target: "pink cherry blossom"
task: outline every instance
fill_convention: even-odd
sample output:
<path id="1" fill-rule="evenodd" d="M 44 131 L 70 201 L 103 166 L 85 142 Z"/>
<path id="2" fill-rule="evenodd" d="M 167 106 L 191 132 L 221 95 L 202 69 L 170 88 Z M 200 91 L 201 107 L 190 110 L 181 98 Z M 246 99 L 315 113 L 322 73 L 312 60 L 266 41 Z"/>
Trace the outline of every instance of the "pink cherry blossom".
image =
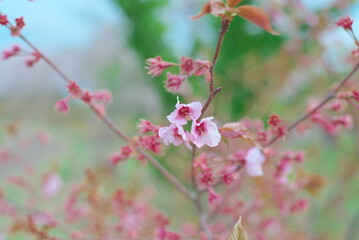
<path id="1" fill-rule="evenodd" d="M 78 84 L 76 82 L 72 81 L 70 81 L 68 85 L 66 85 L 67 88 L 69 93 L 70 93 L 73 98 L 77 98 L 81 97 L 82 93 L 82 91 Z"/>
<path id="2" fill-rule="evenodd" d="M 354 21 L 348 16 L 344 16 L 340 18 L 336 24 L 337 26 L 342 27 L 346 30 L 352 30 L 352 25 Z"/>
<path id="3" fill-rule="evenodd" d="M 91 98 L 99 103 L 106 104 L 108 104 L 112 102 L 112 95 L 110 91 L 105 89 L 100 89 L 102 90 L 96 90 L 91 93 Z"/>
<path id="4" fill-rule="evenodd" d="M 61 113 L 67 113 L 69 110 L 69 104 L 68 106 L 69 98 L 67 97 L 63 99 L 62 99 L 57 102 L 56 103 L 54 107 L 55 107 L 55 110 Z"/>
<path id="5" fill-rule="evenodd" d="M 0 12 L 0 25 L 3 25 L 4 26 L 8 24 L 9 22 L 7 18 L 7 15 L 2 15 Z"/>
<path id="6" fill-rule="evenodd" d="M 182 57 L 181 60 L 180 69 L 181 67 L 181 73 L 186 74 L 188 76 L 192 75 L 194 73 L 195 69 L 195 63 L 193 59 L 191 58 Z"/>
<path id="7" fill-rule="evenodd" d="M 159 130 L 159 137 L 162 138 L 165 144 L 168 145 L 172 142 L 174 146 L 178 146 L 182 144 L 183 142 L 189 149 L 193 149 L 189 142 L 189 133 L 185 131 L 182 127 L 182 126 L 174 124 L 171 124 L 167 127 L 161 127 Z"/>
<path id="8" fill-rule="evenodd" d="M 197 59 L 194 63 L 195 65 L 195 70 L 194 75 L 197 76 L 205 75 L 210 72 L 209 71 L 211 65 L 210 61 L 206 60 Z"/>
<path id="9" fill-rule="evenodd" d="M 183 81 L 186 79 L 186 76 L 176 75 L 172 74 L 168 72 L 167 75 L 167 79 L 165 83 L 166 83 L 166 89 L 170 92 L 175 93 L 179 91 L 181 86 L 182 86 Z"/>
<path id="10" fill-rule="evenodd" d="M 202 104 L 199 102 L 193 102 L 188 104 L 184 104 L 180 103 L 179 99 L 177 97 L 177 104 L 175 105 L 176 109 L 168 116 L 167 117 L 170 122 L 175 124 L 178 125 L 184 125 L 188 123 L 186 122 L 190 120 L 194 121 L 198 119 L 200 117 L 202 108 Z"/>
<path id="11" fill-rule="evenodd" d="M 249 175 L 254 177 L 263 175 L 262 164 L 263 164 L 265 160 L 265 156 L 264 156 L 261 151 L 258 147 L 254 147 L 250 149 L 249 149 L 245 158 L 246 162 L 246 170 L 248 174 Z"/>
<path id="12" fill-rule="evenodd" d="M 208 187 L 208 202 L 212 205 L 217 205 L 221 203 L 222 201 L 222 200 L 221 196 L 217 193 L 216 193 L 214 189 L 210 187 L 209 189 Z"/>
<path id="13" fill-rule="evenodd" d="M 42 188 L 41 195 L 46 198 L 50 198 L 54 197 L 59 193 L 63 186 L 63 181 L 61 177 L 56 173 L 50 173 L 45 176 Z"/>
<path id="14" fill-rule="evenodd" d="M 11 49 L 9 50 L 4 50 L 3 53 L 3 58 L 4 60 L 14 56 L 18 54 L 21 50 L 21 48 L 17 45 L 13 45 Z"/>
<path id="15" fill-rule="evenodd" d="M 221 135 L 219 132 L 217 125 L 211 121 L 214 117 L 208 117 L 203 119 L 199 122 L 195 121 L 193 121 L 191 130 L 192 140 L 195 145 L 200 148 L 205 145 L 207 145 L 211 147 L 214 147 L 218 145 L 221 139 Z"/>
<path id="16" fill-rule="evenodd" d="M 155 77 L 161 75 L 164 69 L 168 68 L 176 64 L 168 62 L 162 60 L 160 56 L 156 56 L 155 58 L 150 58 L 146 60 L 146 64 L 149 66 L 144 67 L 149 70 L 148 73 L 150 75 L 153 77 Z"/>

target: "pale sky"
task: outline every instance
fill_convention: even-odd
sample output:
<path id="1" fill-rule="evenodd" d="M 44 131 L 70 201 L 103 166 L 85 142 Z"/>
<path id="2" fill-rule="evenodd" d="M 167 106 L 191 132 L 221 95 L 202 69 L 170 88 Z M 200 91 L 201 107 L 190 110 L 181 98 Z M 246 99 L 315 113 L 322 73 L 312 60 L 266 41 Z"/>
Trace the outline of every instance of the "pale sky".
<path id="1" fill-rule="evenodd" d="M 40 45 L 47 50 L 54 48 L 64 47 L 67 48 L 80 47 L 90 41 L 94 34 L 98 32 L 97 28 L 106 25 L 113 25 L 120 20 L 120 13 L 110 0 L 34 0 L 34 3 L 27 0 L 0 0 L 0 11 L 8 15 L 8 19 L 12 20 L 20 16 L 24 16 L 25 22 L 27 24 L 22 33 L 35 43 Z M 11 38 L 5 28 L 0 28 L 0 46 L 3 48 L 19 40 Z"/>

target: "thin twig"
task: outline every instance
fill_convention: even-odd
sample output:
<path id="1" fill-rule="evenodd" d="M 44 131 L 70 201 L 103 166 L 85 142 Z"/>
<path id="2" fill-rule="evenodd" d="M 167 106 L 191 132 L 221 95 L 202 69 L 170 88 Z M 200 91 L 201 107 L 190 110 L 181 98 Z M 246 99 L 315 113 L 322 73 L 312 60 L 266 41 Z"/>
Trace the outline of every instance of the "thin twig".
<path id="1" fill-rule="evenodd" d="M 214 89 L 214 69 L 222 46 L 223 40 L 225 35 L 228 31 L 230 23 L 230 20 L 226 19 L 222 19 L 222 24 L 217 43 L 215 51 L 209 71 L 210 75 L 209 90 L 209 94 L 207 99 L 202 109 L 199 119 L 201 119 L 207 109 L 215 97 L 222 89 L 221 87 Z M 197 148 L 194 144 L 192 147 L 191 176 L 192 183 L 197 195 L 194 201 L 196 205 L 198 211 L 200 228 L 204 231 L 208 240 L 213 240 L 213 235 L 209 227 L 208 223 L 208 219 L 207 212 L 203 208 L 201 202 L 201 197 L 204 192 L 198 189 L 195 176 L 194 161 L 196 156 L 196 152 Z"/>
<path id="2" fill-rule="evenodd" d="M 359 68 L 359 62 L 358 62 L 351 72 L 327 95 L 317 106 L 310 111 L 303 115 L 287 127 L 287 133 L 291 132 L 294 129 L 302 122 L 307 119 L 315 113 L 321 108 L 329 101 L 334 98 L 335 98 L 335 96 L 338 92 L 350 79 Z M 280 137 L 274 136 L 268 143 L 263 146 L 265 148 L 271 145 L 276 142 L 279 138 Z"/>

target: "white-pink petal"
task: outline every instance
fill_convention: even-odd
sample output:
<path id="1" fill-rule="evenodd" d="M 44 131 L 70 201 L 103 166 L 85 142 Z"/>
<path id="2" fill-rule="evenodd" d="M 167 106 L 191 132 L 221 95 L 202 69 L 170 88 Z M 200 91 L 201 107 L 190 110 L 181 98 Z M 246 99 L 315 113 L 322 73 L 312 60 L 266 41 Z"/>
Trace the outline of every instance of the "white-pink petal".
<path id="1" fill-rule="evenodd" d="M 187 132 L 180 126 L 178 126 L 174 124 L 171 124 L 167 127 L 161 127 L 159 130 L 159 137 L 163 139 L 163 142 L 167 145 L 171 144 L 171 142 L 174 146 L 178 146 L 180 145 L 184 142 L 188 148 L 192 148 L 190 144 L 189 143 L 188 136 L 188 132 Z"/>
<path id="2" fill-rule="evenodd" d="M 179 98 L 177 98 L 177 104 L 175 105 L 176 109 L 168 116 L 167 117 L 170 122 L 177 125 L 184 125 L 188 123 L 186 122 L 190 120 L 194 121 L 198 119 L 200 117 L 202 108 L 202 104 L 199 102 L 193 102 L 188 104 L 184 104 L 180 103 Z"/>
<path id="3" fill-rule="evenodd" d="M 191 132 L 192 136 L 192 140 L 195 145 L 200 148 L 205 145 L 207 145 L 211 147 L 214 147 L 218 145 L 221 139 L 221 136 L 217 126 L 214 122 L 210 121 L 214 118 L 212 117 L 208 117 L 203 119 L 199 122 L 193 121 L 192 126 Z"/>
<path id="4" fill-rule="evenodd" d="M 249 176 L 259 176 L 263 175 L 262 164 L 264 163 L 265 159 L 265 157 L 259 147 L 254 147 L 249 150 L 248 151 L 245 158 L 246 164 L 246 170 Z"/>

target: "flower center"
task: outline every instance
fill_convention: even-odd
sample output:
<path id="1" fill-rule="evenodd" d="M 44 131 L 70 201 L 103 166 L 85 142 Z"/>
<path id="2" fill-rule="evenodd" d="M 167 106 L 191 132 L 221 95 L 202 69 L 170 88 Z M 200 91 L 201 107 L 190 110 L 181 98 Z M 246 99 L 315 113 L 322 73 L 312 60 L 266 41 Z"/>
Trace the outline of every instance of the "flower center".
<path id="1" fill-rule="evenodd" d="M 185 106 L 181 107 L 178 111 L 178 115 L 182 118 L 186 118 L 189 114 L 189 109 L 190 111 L 189 107 Z"/>
<path id="2" fill-rule="evenodd" d="M 202 136 L 206 134 L 207 132 L 207 128 L 206 130 L 205 123 L 203 122 L 201 123 L 199 124 L 201 125 L 196 126 L 196 130 L 199 136 Z"/>
<path id="3" fill-rule="evenodd" d="M 179 128 L 175 128 L 174 131 L 174 136 L 175 138 L 179 138 L 182 139 L 182 135 L 179 134 L 178 129 Z"/>

